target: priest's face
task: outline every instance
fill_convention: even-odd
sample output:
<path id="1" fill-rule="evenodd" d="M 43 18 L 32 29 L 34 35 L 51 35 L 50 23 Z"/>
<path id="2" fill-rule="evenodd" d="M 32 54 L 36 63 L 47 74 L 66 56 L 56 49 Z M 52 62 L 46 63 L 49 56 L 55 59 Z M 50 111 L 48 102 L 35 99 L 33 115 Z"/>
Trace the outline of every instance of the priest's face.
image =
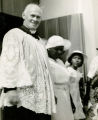
<path id="1" fill-rule="evenodd" d="M 27 11 L 26 9 L 25 11 L 22 16 L 23 16 L 24 22 L 24 26 L 33 31 L 34 30 L 35 32 L 38 27 L 41 21 L 41 18 L 42 12 L 39 6 L 35 5 L 31 5 L 28 9 L 27 7 Z"/>

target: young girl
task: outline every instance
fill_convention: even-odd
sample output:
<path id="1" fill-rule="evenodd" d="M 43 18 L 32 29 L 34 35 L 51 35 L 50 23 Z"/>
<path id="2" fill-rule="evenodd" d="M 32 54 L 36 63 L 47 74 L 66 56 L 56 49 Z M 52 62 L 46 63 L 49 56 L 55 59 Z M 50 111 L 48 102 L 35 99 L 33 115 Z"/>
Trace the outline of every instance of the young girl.
<path id="1" fill-rule="evenodd" d="M 84 112 L 83 114 L 82 104 L 80 96 L 79 83 L 79 82 L 82 77 L 82 73 L 79 72 L 78 68 L 82 66 L 84 61 L 84 56 L 85 56 L 82 52 L 77 50 L 78 51 L 73 51 L 70 56 L 69 55 L 68 61 L 70 64 L 71 65 L 67 68 L 69 72 L 71 77 L 70 80 L 70 91 L 74 104 L 76 109 L 74 115 L 74 119 L 77 120 L 84 119 L 85 117 Z"/>

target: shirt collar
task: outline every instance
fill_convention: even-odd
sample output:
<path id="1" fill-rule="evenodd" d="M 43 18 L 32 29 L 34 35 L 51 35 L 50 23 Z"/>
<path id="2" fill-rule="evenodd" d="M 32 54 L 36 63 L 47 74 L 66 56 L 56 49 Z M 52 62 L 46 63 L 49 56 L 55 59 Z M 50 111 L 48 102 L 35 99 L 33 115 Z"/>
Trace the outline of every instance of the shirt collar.
<path id="1" fill-rule="evenodd" d="M 22 30 L 27 33 L 31 35 L 35 38 L 39 40 L 38 32 L 35 32 L 33 35 L 30 31 L 30 30 L 23 25 L 19 28 Z"/>

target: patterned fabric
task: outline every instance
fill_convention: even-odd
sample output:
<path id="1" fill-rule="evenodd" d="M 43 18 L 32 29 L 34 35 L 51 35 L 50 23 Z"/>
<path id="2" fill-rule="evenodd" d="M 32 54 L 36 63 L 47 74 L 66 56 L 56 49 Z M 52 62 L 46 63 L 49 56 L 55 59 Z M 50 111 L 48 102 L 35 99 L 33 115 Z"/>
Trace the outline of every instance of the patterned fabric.
<path id="1" fill-rule="evenodd" d="M 4 67 L 3 75 L 6 74 L 2 83 L 2 78 L 0 73 L 0 88 L 5 87 L 18 87 L 18 93 L 20 100 L 20 106 L 22 106 L 37 113 L 41 113 L 50 114 L 53 112 L 55 112 L 55 104 L 53 88 L 51 80 L 52 78 L 50 77 L 52 77 L 49 69 L 47 53 L 42 44 L 30 35 L 17 28 L 13 29 L 6 34 L 6 39 L 4 39 L 3 48 L 1 59 L 5 68 Z M 18 74 L 19 70 L 18 67 L 17 67 L 21 59 L 21 57 L 24 62 L 24 64 L 29 76 L 32 83 L 31 85 L 25 85 L 24 87 L 25 82 L 29 82 L 29 79 L 27 79 L 27 75 L 25 74 L 19 74 L 21 75 L 20 77 L 21 79 L 17 79 L 19 78 Z M 16 83 L 19 83 L 21 81 L 22 78 L 21 86 L 21 87 Z M 5 51 L 6 48 L 6 53 Z"/>
<path id="2" fill-rule="evenodd" d="M 3 43 L 3 47 L 0 59 L 0 79 L 1 77 L 0 82 L 0 88 L 4 88 L 4 87 L 6 88 L 19 87 L 31 85 L 33 84 L 31 80 L 31 78 L 29 72 L 26 68 L 26 66 L 25 61 L 23 57 L 23 53 L 22 42 L 24 38 L 23 39 L 23 35 L 20 35 L 18 39 L 18 33 L 16 35 L 15 31 L 17 32 L 16 30 L 11 30 L 13 31 L 9 31 L 4 37 Z M 35 61 L 34 57 L 33 60 Z M 33 45 L 32 47 L 34 48 Z"/>

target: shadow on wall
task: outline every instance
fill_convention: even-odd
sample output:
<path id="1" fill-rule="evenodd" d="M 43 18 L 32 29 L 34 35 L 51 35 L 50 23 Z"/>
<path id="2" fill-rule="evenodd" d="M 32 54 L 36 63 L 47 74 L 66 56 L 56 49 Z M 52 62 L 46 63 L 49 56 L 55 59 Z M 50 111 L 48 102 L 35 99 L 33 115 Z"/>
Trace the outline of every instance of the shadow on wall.
<path id="1" fill-rule="evenodd" d="M 4 13 L 0 12 L 0 54 L 2 49 L 2 44 L 3 38 L 6 32 L 13 28 L 18 27 L 20 27 L 22 25 L 23 21 L 23 19 L 19 17 L 14 16 Z"/>

